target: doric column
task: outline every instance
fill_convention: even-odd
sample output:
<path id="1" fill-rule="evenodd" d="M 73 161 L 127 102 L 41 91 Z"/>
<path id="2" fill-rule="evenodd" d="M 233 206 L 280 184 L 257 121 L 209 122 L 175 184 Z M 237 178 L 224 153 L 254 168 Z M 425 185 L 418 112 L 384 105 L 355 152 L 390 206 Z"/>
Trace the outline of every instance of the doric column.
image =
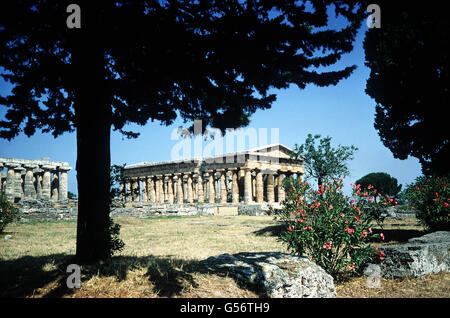
<path id="1" fill-rule="evenodd" d="M 256 201 L 257 203 L 261 203 L 263 202 L 264 194 L 264 188 L 262 172 L 260 169 L 257 169 L 256 171 L 255 184 L 255 195 Z"/>
<path id="2" fill-rule="evenodd" d="M 167 203 L 168 201 L 168 194 L 169 196 L 168 189 L 168 177 L 165 175 L 163 175 L 163 185 L 164 199 L 164 203 Z"/>
<path id="3" fill-rule="evenodd" d="M 52 173 L 53 177 L 51 183 L 51 198 L 54 202 L 58 201 L 59 197 L 59 179 L 58 172 L 57 170 L 53 170 Z"/>
<path id="4" fill-rule="evenodd" d="M 198 190 L 197 192 L 198 179 L 197 174 L 193 174 L 192 179 L 192 190 L 193 202 L 198 202 Z"/>
<path id="5" fill-rule="evenodd" d="M 215 171 L 214 176 L 214 184 L 215 198 L 215 202 L 220 202 L 220 196 L 219 181 L 219 177 L 217 175 L 217 171 Z"/>
<path id="6" fill-rule="evenodd" d="M 59 189 L 59 201 L 63 201 L 68 199 L 68 180 L 67 171 L 71 170 L 69 169 L 64 167 L 60 167 L 59 170 L 60 170 Z"/>
<path id="7" fill-rule="evenodd" d="M 162 188 L 161 184 L 162 180 L 162 175 L 156 175 L 155 188 L 155 198 L 157 203 L 159 203 L 163 202 L 163 193 L 161 193 L 161 188 Z"/>
<path id="8" fill-rule="evenodd" d="M 14 168 L 14 172 L 15 176 L 14 181 L 14 196 L 15 198 L 19 198 L 21 201 L 24 197 L 24 195 L 22 185 L 22 173 L 24 169 L 22 167 L 18 166 L 19 167 Z"/>
<path id="9" fill-rule="evenodd" d="M 28 199 L 31 199 L 36 198 L 36 192 L 33 181 L 33 170 L 38 166 L 34 165 L 24 165 L 25 170 L 26 168 L 24 187 L 24 197 Z"/>
<path id="10" fill-rule="evenodd" d="M 187 198 L 186 199 L 188 203 L 193 203 L 192 179 L 192 174 L 189 172 L 185 174 L 187 174 L 186 191 Z"/>
<path id="11" fill-rule="evenodd" d="M 7 168 L 6 184 L 5 189 L 5 193 L 9 201 L 14 202 L 15 196 L 15 173 L 14 169 L 19 165 L 15 165 L 9 164 L 11 165 L 5 165 Z"/>
<path id="12" fill-rule="evenodd" d="M 124 202 L 126 201 L 125 184 L 124 180 L 122 179 L 120 182 L 120 200 Z"/>
<path id="13" fill-rule="evenodd" d="M 203 183 L 202 172 L 200 172 L 198 173 L 197 184 L 197 202 L 202 203 L 204 202 L 204 198 Z"/>
<path id="14" fill-rule="evenodd" d="M 254 171 L 252 171 L 251 176 L 251 181 L 252 185 L 251 189 L 252 193 L 252 201 L 256 201 L 256 180 Z"/>
<path id="15" fill-rule="evenodd" d="M 131 178 L 131 180 L 132 185 L 131 188 L 132 188 L 131 199 L 133 202 L 139 201 L 139 181 L 137 177 L 135 177 Z"/>
<path id="16" fill-rule="evenodd" d="M 44 171 L 43 175 L 42 188 L 42 198 L 44 199 L 48 199 L 48 201 L 51 197 L 51 167 L 45 166 L 41 167 Z"/>
<path id="17" fill-rule="evenodd" d="M 174 202 L 173 185 L 173 180 L 172 175 L 168 175 L 167 177 L 168 179 L 167 183 L 168 191 L 168 202 L 169 204 L 173 204 Z"/>
<path id="18" fill-rule="evenodd" d="M 155 190 L 155 203 L 160 203 L 160 176 L 155 176 L 154 182 Z"/>
<path id="19" fill-rule="evenodd" d="M 273 175 L 268 173 L 266 183 L 267 202 L 272 203 L 275 201 L 274 184 Z"/>
<path id="20" fill-rule="evenodd" d="M 156 202 L 155 191 L 155 185 L 154 178 L 153 176 L 149 176 L 147 179 L 147 185 L 149 200 L 151 203 L 155 203 Z"/>
<path id="21" fill-rule="evenodd" d="M 232 170 L 232 202 L 235 203 L 239 203 L 239 188 L 237 178 L 238 180 L 237 171 L 235 170 L 236 169 Z"/>
<path id="22" fill-rule="evenodd" d="M 207 172 L 209 173 L 208 191 L 209 199 L 208 201 L 209 203 L 213 203 L 217 202 L 215 200 L 216 195 L 215 194 L 215 188 L 214 171 L 212 170 Z"/>
<path id="23" fill-rule="evenodd" d="M 220 170 L 220 203 L 226 203 L 227 201 L 227 196 L 226 179 L 225 170 Z"/>
<path id="24" fill-rule="evenodd" d="M 142 186 L 142 201 L 144 202 L 148 202 L 148 195 L 147 182 L 147 178 L 145 177 L 141 177 L 140 179 Z"/>
<path id="25" fill-rule="evenodd" d="M 208 193 L 208 181 L 209 175 L 208 173 L 204 173 L 203 176 L 203 187 L 204 201 L 207 202 L 209 198 Z"/>
<path id="26" fill-rule="evenodd" d="M 183 180 L 183 176 L 181 173 L 177 173 L 176 175 L 175 173 L 177 185 L 177 195 L 176 200 L 177 204 L 183 204 L 184 200 L 183 191 L 183 184 L 182 186 Z"/>
<path id="27" fill-rule="evenodd" d="M 132 201 L 132 183 L 131 178 L 127 178 L 126 183 L 126 201 Z"/>
<path id="28" fill-rule="evenodd" d="M 37 172 L 35 175 L 35 179 L 36 195 L 36 199 L 39 200 L 42 198 L 42 178 L 43 180 L 42 174 L 41 172 Z"/>
<path id="29" fill-rule="evenodd" d="M 284 178 L 284 174 L 282 173 L 280 173 L 278 177 L 278 202 L 283 202 L 285 198 L 285 193 L 283 184 Z"/>
<path id="30" fill-rule="evenodd" d="M 252 182 L 251 169 L 247 168 L 245 169 L 244 184 L 244 202 L 247 203 L 251 203 L 252 201 Z"/>

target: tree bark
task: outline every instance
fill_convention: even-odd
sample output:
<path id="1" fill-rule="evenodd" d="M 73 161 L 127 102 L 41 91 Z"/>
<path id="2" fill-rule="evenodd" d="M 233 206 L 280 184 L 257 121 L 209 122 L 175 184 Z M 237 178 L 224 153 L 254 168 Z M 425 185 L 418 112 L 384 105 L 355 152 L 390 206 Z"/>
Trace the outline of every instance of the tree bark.
<path id="1" fill-rule="evenodd" d="M 105 84 L 104 53 L 95 23 L 85 23 L 76 35 L 71 56 L 72 67 L 74 71 L 75 113 L 75 119 L 77 142 L 77 156 L 76 167 L 78 187 L 78 208 L 76 258 L 79 263 L 91 263 L 110 258 L 109 214 L 110 210 L 110 144 L 111 108 Z M 83 21 L 95 21 L 92 16 Z"/>

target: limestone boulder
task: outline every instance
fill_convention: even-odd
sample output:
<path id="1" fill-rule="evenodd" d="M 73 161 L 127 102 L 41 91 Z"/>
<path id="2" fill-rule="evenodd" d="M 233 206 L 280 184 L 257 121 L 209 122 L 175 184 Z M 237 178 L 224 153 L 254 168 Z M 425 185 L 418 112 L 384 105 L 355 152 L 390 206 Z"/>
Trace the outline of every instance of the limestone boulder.
<path id="1" fill-rule="evenodd" d="M 388 278 L 413 277 L 420 277 L 427 274 L 433 273 L 437 273 L 441 271 L 449 271 L 450 265 L 450 231 L 440 231 L 425 235 L 421 237 L 410 239 L 407 244 L 386 246 L 380 248 L 385 254 L 385 258 L 381 264 L 381 272 L 383 277 Z"/>
<path id="2" fill-rule="evenodd" d="M 209 258 L 199 263 L 210 271 L 225 273 L 235 278 L 240 282 L 253 288 L 265 296 L 273 298 L 330 298 L 336 296 L 333 278 L 328 274 L 319 266 L 304 257 L 299 257 L 284 253 L 272 252 L 257 252 L 253 253 L 223 254 L 218 256 Z"/>

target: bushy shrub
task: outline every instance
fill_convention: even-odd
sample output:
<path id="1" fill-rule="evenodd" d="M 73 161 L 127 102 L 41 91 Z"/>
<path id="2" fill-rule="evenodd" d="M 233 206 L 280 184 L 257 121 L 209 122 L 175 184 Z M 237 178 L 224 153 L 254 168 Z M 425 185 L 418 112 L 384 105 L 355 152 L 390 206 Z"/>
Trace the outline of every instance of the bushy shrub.
<path id="1" fill-rule="evenodd" d="M 120 238 L 120 228 L 121 228 L 120 224 L 115 223 L 111 217 L 109 219 L 109 224 L 110 242 L 109 240 L 110 247 L 109 245 L 110 257 L 111 257 L 116 253 L 122 251 L 125 245 L 125 244 Z"/>
<path id="2" fill-rule="evenodd" d="M 444 230 L 450 230 L 450 189 L 449 184 L 450 178 L 446 177 L 434 177 L 426 179 L 424 178 L 418 179 L 412 191 L 408 195 L 410 201 L 414 210 L 416 210 L 416 216 L 425 228 L 431 231 Z"/>
<path id="3" fill-rule="evenodd" d="M 369 244 L 370 240 L 384 239 L 383 233 L 375 234 L 371 224 L 374 219 L 372 211 L 383 206 L 392 205 L 396 203 L 395 199 L 382 197 L 376 190 L 369 186 L 367 190 L 362 190 L 359 185 L 355 185 L 352 198 L 342 193 L 343 179 L 333 179 L 333 181 L 320 186 L 318 190 L 312 189 L 308 183 L 294 183 L 287 185 L 286 198 L 283 204 L 283 209 L 275 212 L 276 218 L 282 221 L 285 226 L 284 230 L 280 232 L 280 239 L 288 245 L 288 249 L 294 254 L 308 257 L 336 279 L 340 280 L 350 276 L 360 274 L 366 264 L 383 260 L 385 254 Z M 381 197 L 377 202 L 375 196 Z"/>
<path id="4" fill-rule="evenodd" d="M 7 197 L 4 192 L 0 192 L 0 233 L 2 233 L 6 225 L 20 218 L 20 213 L 19 209 L 14 206 L 11 202 L 7 200 Z"/>

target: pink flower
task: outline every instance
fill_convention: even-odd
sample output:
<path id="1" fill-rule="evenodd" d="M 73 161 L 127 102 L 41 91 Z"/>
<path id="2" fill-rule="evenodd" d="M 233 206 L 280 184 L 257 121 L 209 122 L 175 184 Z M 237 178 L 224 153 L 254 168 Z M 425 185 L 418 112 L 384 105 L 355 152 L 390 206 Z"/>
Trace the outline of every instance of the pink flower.
<path id="1" fill-rule="evenodd" d="M 288 229 L 288 231 L 293 232 L 294 229 L 291 225 Z"/>
<path id="2" fill-rule="evenodd" d="M 382 233 L 380 233 L 380 236 L 383 241 L 384 239 L 384 234 Z"/>
<path id="3" fill-rule="evenodd" d="M 333 207 L 331 204 L 329 207 L 330 210 L 334 208 Z"/>
<path id="4" fill-rule="evenodd" d="M 368 228 L 368 230 L 371 234 L 372 233 L 372 229 L 370 228 Z"/>
<path id="5" fill-rule="evenodd" d="M 449 205 L 446 201 L 443 205 L 444 207 L 448 207 Z"/>
<path id="6" fill-rule="evenodd" d="M 355 270 L 355 264 L 354 262 L 346 267 L 348 268 L 346 269 L 351 270 Z"/>
<path id="7" fill-rule="evenodd" d="M 344 231 L 350 234 L 351 232 L 352 234 L 355 230 L 354 229 L 346 228 Z"/>

